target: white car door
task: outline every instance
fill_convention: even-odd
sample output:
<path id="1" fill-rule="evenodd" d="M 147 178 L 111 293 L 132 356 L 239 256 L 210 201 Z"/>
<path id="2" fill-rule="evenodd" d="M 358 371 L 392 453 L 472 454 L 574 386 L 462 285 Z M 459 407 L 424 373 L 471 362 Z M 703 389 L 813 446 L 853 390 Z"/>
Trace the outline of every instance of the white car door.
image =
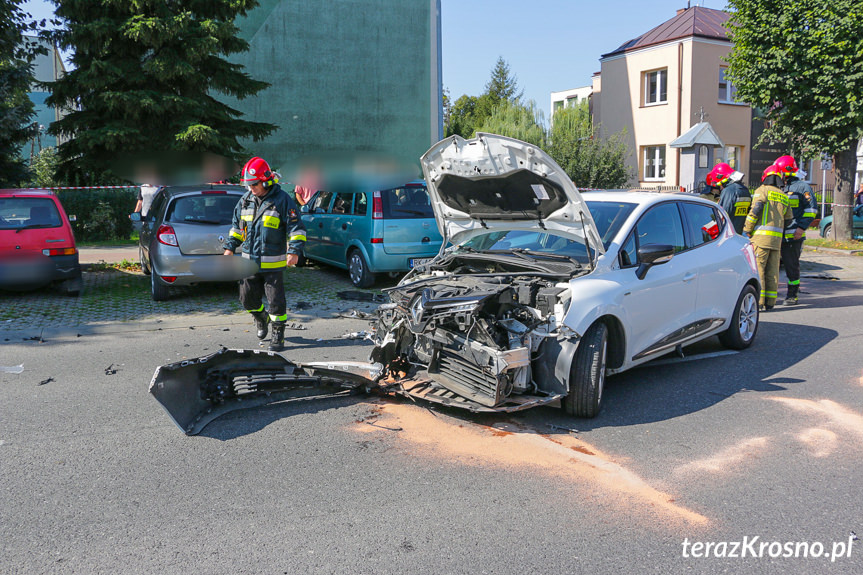
<path id="1" fill-rule="evenodd" d="M 697 255 L 691 250 L 686 253 L 682 220 L 676 202 L 667 202 L 653 207 L 641 217 L 621 250 L 621 268 L 616 272 L 625 287 L 622 304 L 627 323 L 627 352 L 629 361 L 636 361 L 673 349 L 683 330 L 694 321 L 697 292 Z M 637 249 L 649 244 L 666 244 L 674 246 L 675 254 L 668 262 L 655 265 L 649 269 L 643 279 L 638 279 L 635 272 L 639 265 Z"/>

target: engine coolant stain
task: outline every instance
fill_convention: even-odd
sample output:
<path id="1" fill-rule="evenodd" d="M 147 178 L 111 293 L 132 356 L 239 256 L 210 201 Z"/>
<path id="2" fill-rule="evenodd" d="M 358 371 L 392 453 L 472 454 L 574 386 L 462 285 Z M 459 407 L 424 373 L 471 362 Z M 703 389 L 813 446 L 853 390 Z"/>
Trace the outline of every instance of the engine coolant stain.
<path id="1" fill-rule="evenodd" d="M 825 417 L 835 425 L 842 428 L 847 431 L 863 436 L 863 416 L 831 400 L 824 399 L 819 401 L 782 397 L 768 397 L 768 399 L 778 402 L 788 407 L 797 411 L 819 415 Z"/>
<path id="2" fill-rule="evenodd" d="M 535 472 L 571 481 L 585 481 L 598 485 L 605 490 L 625 497 L 605 499 L 625 505 L 630 502 L 634 507 L 661 514 L 673 522 L 681 522 L 690 526 L 703 526 L 709 523 L 708 518 L 676 503 L 670 495 L 654 488 L 636 474 L 615 462 L 608 456 L 579 439 L 566 435 L 552 438 L 534 430 L 510 423 L 496 423 L 490 427 L 466 423 L 412 405 L 389 403 L 383 405 L 377 424 L 391 428 L 401 428 L 400 432 L 391 436 L 392 440 L 410 443 L 409 453 L 413 456 L 421 455 L 448 459 L 463 465 L 491 466 L 503 469 L 523 467 Z M 359 432 L 374 431 L 369 425 L 355 426 Z"/>

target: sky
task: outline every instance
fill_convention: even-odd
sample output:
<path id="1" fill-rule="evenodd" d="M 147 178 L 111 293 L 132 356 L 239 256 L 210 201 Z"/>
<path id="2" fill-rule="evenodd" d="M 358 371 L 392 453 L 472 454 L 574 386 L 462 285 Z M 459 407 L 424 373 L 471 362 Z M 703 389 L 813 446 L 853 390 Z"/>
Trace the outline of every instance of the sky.
<path id="1" fill-rule="evenodd" d="M 443 85 L 454 101 L 462 95 L 478 96 L 482 93 L 499 56 L 506 61 L 524 94 L 525 101 L 534 100 L 548 119 L 551 92 L 591 85 L 592 74 L 600 69 L 599 58 L 629 40 L 674 17 L 677 9 L 687 7 L 687 0 L 452 0 L 441 0 L 442 71 Z M 21 8 L 38 19 L 51 17 L 54 6 L 45 0 L 27 0 Z M 722 10 L 726 5 L 726 0 L 691 0 L 689 4 Z"/>

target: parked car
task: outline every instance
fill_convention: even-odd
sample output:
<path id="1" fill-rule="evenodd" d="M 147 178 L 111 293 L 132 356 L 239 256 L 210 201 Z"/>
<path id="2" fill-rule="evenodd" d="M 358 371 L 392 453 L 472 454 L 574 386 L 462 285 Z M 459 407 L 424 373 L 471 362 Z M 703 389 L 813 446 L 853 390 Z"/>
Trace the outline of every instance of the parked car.
<path id="1" fill-rule="evenodd" d="M 139 256 L 143 273 L 150 275 L 152 300 L 159 301 L 169 298 L 171 286 L 187 286 L 205 282 L 233 281 L 254 274 L 258 269 L 253 262 L 240 257 L 223 256 L 223 242 L 230 232 L 233 210 L 246 189 L 241 186 L 208 184 L 199 186 L 176 186 L 163 188 L 155 197 L 146 217 L 142 221 L 140 213 L 131 213 L 132 222 L 141 221 L 139 237 Z"/>
<path id="2" fill-rule="evenodd" d="M 855 206 L 853 218 L 852 238 L 856 240 L 863 240 L 863 205 Z M 828 238 L 832 233 L 832 228 L 833 216 L 831 215 L 821 219 L 819 226 L 820 236 L 823 238 Z"/>
<path id="3" fill-rule="evenodd" d="M 435 256 L 440 250 L 442 239 L 436 223 L 425 182 L 415 181 L 397 188 L 367 192 L 317 192 L 301 210 L 301 217 L 307 231 L 307 239 L 304 250 L 305 257 L 330 264 L 348 270 L 351 281 L 357 287 L 369 287 L 375 283 L 377 274 L 385 273 L 394 274 L 403 273 Z"/>
<path id="4" fill-rule="evenodd" d="M 388 291 L 392 302 L 379 306 L 369 362 L 326 361 L 295 364 L 283 356 L 251 350 L 222 350 L 210 356 L 158 368 L 149 390 L 184 432 L 194 435 L 219 414 L 283 397 L 276 393 L 300 391 L 311 383 L 337 389 L 366 388 L 478 412 L 511 412 L 559 401 L 567 412 L 582 418 L 599 414 L 606 378 L 713 336 L 730 349 L 743 350 L 754 342 L 759 324 L 758 296 L 761 288 L 752 243 L 734 231 L 726 213 L 716 204 L 689 193 L 599 191 L 581 194 L 562 169 L 543 151 L 530 144 L 482 132 L 469 141 L 455 135 L 435 145 L 421 159 L 433 207 L 447 247 L 430 261 L 417 266 Z M 250 403 L 250 394 L 262 398 Z"/>
<path id="5" fill-rule="evenodd" d="M 68 295 L 78 296 L 82 285 L 82 273 L 79 261 L 79 256 L 69 218 L 56 195 L 50 190 L 0 190 L 0 288 L 14 290 L 31 290 L 55 283 Z"/>

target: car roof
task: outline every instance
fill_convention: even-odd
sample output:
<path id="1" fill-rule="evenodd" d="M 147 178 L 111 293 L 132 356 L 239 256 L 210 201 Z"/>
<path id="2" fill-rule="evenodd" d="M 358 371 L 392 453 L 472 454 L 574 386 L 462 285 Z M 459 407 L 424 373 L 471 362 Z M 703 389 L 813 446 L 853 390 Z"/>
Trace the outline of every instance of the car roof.
<path id="1" fill-rule="evenodd" d="M 230 192 L 245 193 L 246 189 L 244 186 L 229 184 L 202 184 L 200 185 L 191 185 L 167 186 L 161 189 L 159 193 L 163 194 L 170 198 L 180 195 L 189 193 L 205 191 L 220 191 L 222 190 Z"/>
<path id="2" fill-rule="evenodd" d="M 587 202 L 596 201 L 611 201 L 635 203 L 639 205 L 651 205 L 672 199 L 681 200 L 690 200 L 709 205 L 715 205 L 715 203 L 700 197 L 699 194 L 678 192 L 662 192 L 647 190 L 593 190 L 583 192 L 585 201 Z"/>
<path id="3" fill-rule="evenodd" d="M 54 191 L 50 189 L 0 189 L 0 196 L 13 197 L 33 196 L 37 197 L 41 196 L 46 197 L 44 196 L 57 197 Z"/>

